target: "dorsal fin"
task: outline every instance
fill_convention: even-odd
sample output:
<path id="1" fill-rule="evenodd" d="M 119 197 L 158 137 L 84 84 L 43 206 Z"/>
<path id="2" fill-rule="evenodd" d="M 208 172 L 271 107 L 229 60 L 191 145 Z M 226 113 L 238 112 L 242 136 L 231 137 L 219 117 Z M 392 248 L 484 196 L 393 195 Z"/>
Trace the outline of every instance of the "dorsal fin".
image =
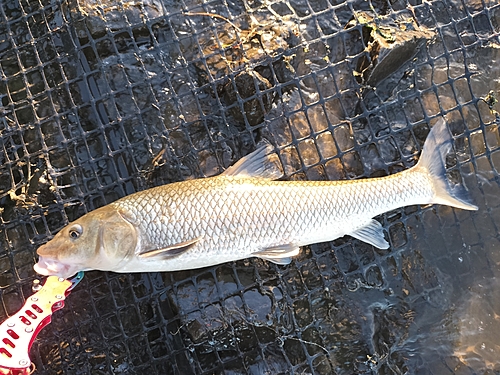
<path id="1" fill-rule="evenodd" d="M 273 180 L 281 178 L 283 174 L 280 161 L 271 144 L 267 143 L 241 159 L 232 166 L 226 169 L 222 174 L 223 176 L 242 177 L 248 177 L 269 179 Z"/>

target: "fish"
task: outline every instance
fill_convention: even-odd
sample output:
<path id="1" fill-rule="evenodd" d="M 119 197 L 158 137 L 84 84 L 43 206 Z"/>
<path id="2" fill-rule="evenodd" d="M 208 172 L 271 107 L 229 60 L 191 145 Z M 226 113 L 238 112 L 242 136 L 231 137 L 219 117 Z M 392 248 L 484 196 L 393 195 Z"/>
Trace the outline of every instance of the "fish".
<path id="1" fill-rule="evenodd" d="M 97 270 L 123 273 L 138 272 L 166 272 L 200 268 L 252 257 L 256 257 L 281 265 L 289 264 L 299 253 L 301 246 L 330 241 L 348 235 L 381 249 L 389 248 L 382 225 L 374 218 L 382 213 L 410 205 L 440 204 L 467 210 L 478 210 L 470 201 L 467 190 L 461 183 L 453 187 L 446 177 L 446 156 L 452 148 L 452 138 L 445 121 L 441 119 L 432 127 L 424 144 L 420 160 L 411 168 L 388 176 L 355 180 L 325 181 L 293 181 L 279 180 L 284 173 L 276 165 L 276 154 L 270 144 L 260 147 L 217 176 L 172 183 L 137 192 L 88 213 L 63 228 L 49 241 L 37 249 L 39 259 L 33 270 L 42 275 L 55 275 L 66 278 L 80 271 Z"/>

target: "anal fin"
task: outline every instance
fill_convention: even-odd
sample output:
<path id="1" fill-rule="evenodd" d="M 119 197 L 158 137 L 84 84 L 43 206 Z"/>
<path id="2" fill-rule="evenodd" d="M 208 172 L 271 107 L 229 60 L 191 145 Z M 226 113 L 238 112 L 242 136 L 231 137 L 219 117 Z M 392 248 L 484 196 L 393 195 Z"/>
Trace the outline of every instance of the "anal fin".
<path id="1" fill-rule="evenodd" d="M 300 247 L 293 244 L 285 244 L 277 246 L 270 247 L 254 253 L 252 255 L 271 262 L 281 265 L 286 265 L 290 263 L 293 257 L 298 255 L 300 251 Z"/>
<path id="2" fill-rule="evenodd" d="M 356 230 L 347 234 L 358 239 L 362 241 L 370 244 L 380 249 L 385 249 L 389 248 L 389 243 L 385 239 L 382 225 L 378 221 L 371 219 L 367 224 Z"/>
<path id="3" fill-rule="evenodd" d="M 201 238 L 201 237 L 190 240 L 179 243 L 162 248 L 146 251 L 138 254 L 139 258 L 150 260 L 162 260 L 171 258 L 179 255 L 187 251 L 197 244 Z"/>

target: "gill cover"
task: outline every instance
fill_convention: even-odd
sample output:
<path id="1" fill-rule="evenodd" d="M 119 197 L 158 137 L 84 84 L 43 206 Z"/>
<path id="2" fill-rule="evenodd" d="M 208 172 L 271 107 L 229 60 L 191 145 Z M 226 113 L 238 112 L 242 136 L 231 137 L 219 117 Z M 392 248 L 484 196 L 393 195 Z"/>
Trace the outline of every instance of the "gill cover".
<path id="1" fill-rule="evenodd" d="M 94 265 L 94 269 L 109 270 L 120 266 L 134 255 L 138 240 L 137 231 L 130 217 L 124 209 L 118 208 L 111 206 L 106 206 L 99 209 L 103 211 L 101 218 L 100 217 L 101 224 L 98 231 L 98 240 L 96 244 L 95 255 L 95 260 L 99 263 Z"/>

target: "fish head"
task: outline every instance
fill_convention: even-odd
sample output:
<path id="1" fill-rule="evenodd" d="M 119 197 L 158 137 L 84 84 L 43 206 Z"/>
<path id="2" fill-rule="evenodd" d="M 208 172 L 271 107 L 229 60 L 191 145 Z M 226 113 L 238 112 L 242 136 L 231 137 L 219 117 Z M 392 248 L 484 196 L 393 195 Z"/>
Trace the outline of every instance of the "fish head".
<path id="1" fill-rule="evenodd" d="M 38 249 L 39 261 L 33 268 L 37 273 L 48 276 L 52 275 L 67 278 L 80 271 L 93 270 L 112 270 L 129 258 L 134 254 L 137 243 L 137 230 L 121 209 L 108 205 L 88 213 L 65 227 L 54 236 L 54 238 Z"/>

